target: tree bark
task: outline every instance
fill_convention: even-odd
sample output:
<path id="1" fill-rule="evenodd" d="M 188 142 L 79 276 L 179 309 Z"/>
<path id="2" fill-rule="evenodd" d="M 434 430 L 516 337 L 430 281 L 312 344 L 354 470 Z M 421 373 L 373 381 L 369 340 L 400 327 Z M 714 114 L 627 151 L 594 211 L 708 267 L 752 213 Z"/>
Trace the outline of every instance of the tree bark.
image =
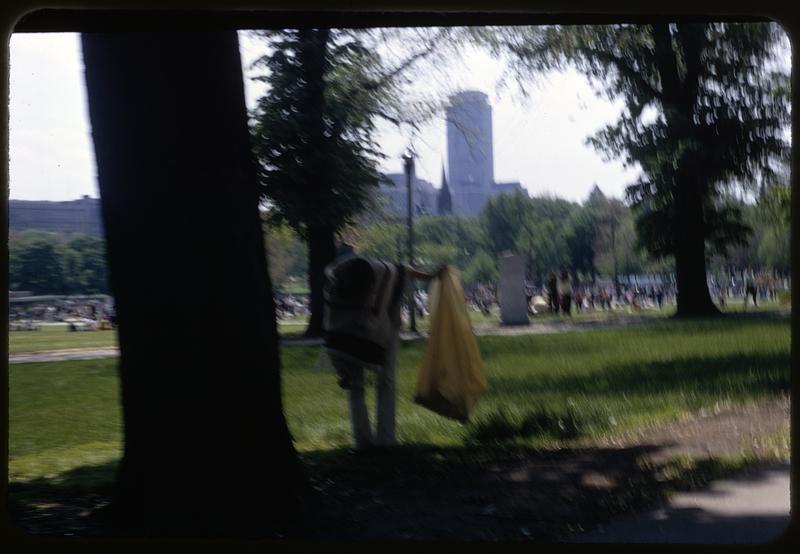
<path id="1" fill-rule="evenodd" d="M 703 210 L 703 198 L 699 184 L 694 182 L 690 176 L 684 174 L 680 177 L 675 189 L 675 221 L 674 230 L 677 291 L 677 317 L 705 317 L 721 314 L 711 299 L 707 283 L 707 267 L 705 253 L 705 234 Z"/>
<path id="2" fill-rule="evenodd" d="M 309 280 L 310 298 L 309 303 L 310 317 L 305 336 L 310 337 L 318 337 L 322 335 L 323 329 L 324 303 L 323 291 L 325 282 L 324 268 L 334 260 L 336 253 L 334 229 L 327 227 L 314 227 L 309 229 L 309 239 L 308 243 L 309 253 Z"/>
<path id="3" fill-rule="evenodd" d="M 712 316 L 720 313 L 711 300 L 707 284 L 705 249 L 705 229 L 703 207 L 705 188 L 693 176 L 692 165 L 698 158 L 689 151 L 680 154 L 679 145 L 691 137 L 692 129 L 691 119 L 696 85 L 694 73 L 697 69 L 695 63 L 690 63 L 689 82 L 682 82 L 679 75 L 677 59 L 668 23 L 653 24 L 653 33 L 656 61 L 662 85 L 662 106 L 667 124 L 674 139 L 676 162 L 679 168 L 674 178 L 674 202 L 673 239 L 675 252 L 677 291 L 677 317 Z M 691 43 L 686 49 L 690 50 L 697 44 Z M 683 36 L 688 36 L 685 30 Z"/>
<path id="4" fill-rule="evenodd" d="M 325 146 L 323 117 L 325 113 L 325 83 L 324 79 L 327 63 L 327 52 L 330 29 L 300 29 L 299 36 L 302 47 L 298 54 L 305 84 L 305 103 L 304 110 L 309 122 L 309 138 L 305 160 L 310 164 L 310 171 L 305 174 L 310 181 L 305 189 L 312 191 L 328 186 L 328 168 L 324 165 L 325 156 L 320 154 Z M 332 225 L 323 223 L 326 214 L 310 213 L 307 218 L 309 258 L 310 319 L 305 334 L 308 338 L 321 336 L 322 330 L 324 305 L 323 290 L 325 280 L 323 268 L 335 259 L 335 230 Z"/>
<path id="5" fill-rule="evenodd" d="M 278 344 L 273 299 L 264 252 L 254 164 L 251 159 L 237 37 L 235 32 L 217 33 L 90 33 L 82 35 L 86 80 L 108 252 L 109 276 L 119 319 L 120 371 L 124 442 L 112 512 L 120 533 L 162 536 L 207 536 L 288 533 L 300 514 L 305 481 L 282 410 Z"/>

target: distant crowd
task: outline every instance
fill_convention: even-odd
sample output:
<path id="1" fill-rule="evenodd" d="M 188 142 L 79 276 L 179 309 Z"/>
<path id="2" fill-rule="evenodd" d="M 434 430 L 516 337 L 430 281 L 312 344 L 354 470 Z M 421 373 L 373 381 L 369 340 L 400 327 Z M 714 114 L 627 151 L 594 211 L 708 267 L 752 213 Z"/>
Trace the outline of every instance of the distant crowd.
<path id="1" fill-rule="evenodd" d="M 11 330 L 37 330 L 42 323 L 66 323 L 70 326 L 70 330 L 87 330 L 111 328 L 116 327 L 116 315 L 113 305 L 102 300 L 85 299 L 77 300 L 64 299 L 47 302 L 17 304 L 11 303 L 9 307 L 9 321 Z"/>
<path id="2" fill-rule="evenodd" d="M 585 284 L 575 285 L 568 271 L 554 272 L 548 274 L 541 288 L 526 282 L 526 292 L 529 314 L 550 313 L 568 315 L 575 313 L 624 309 L 631 311 L 642 309 L 662 309 L 666 305 L 675 305 L 677 301 L 677 288 L 671 283 L 640 285 L 635 283 L 605 284 Z M 776 301 L 780 292 L 789 288 L 789 280 L 764 272 L 745 272 L 738 278 L 734 276 L 721 282 L 713 278 L 709 279 L 709 291 L 713 299 L 723 307 L 729 299 L 744 299 L 746 305 L 751 303 L 757 306 L 759 301 Z M 467 291 L 467 302 L 470 308 L 488 315 L 499 302 L 496 284 L 480 284 Z"/>

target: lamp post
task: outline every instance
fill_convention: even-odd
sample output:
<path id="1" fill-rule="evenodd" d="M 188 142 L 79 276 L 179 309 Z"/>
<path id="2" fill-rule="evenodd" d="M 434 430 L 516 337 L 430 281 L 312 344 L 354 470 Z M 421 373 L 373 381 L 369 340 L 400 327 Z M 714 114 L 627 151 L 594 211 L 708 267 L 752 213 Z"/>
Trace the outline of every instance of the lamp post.
<path id="1" fill-rule="evenodd" d="M 408 252 L 408 265 L 414 267 L 413 244 L 413 200 L 412 177 L 414 169 L 414 152 L 408 147 L 402 155 L 406 179 L 407 191 L 407 204 Z M 409 294 L 408 302 L 410 318 L 410 330 L 417 333 L 415 310 L 416 312 L 415 297 L 415 285 L 412 279 Z"/>

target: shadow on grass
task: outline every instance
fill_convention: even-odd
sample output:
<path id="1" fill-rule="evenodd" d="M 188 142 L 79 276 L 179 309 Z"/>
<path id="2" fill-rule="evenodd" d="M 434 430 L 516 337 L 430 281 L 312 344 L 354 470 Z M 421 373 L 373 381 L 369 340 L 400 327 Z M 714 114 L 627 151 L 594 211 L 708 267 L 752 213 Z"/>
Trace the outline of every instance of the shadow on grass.
<path id="1" fill-rule="evenodd" d="M 12 522 L 23 532 L 33 534 L 79 536 L 92 536 L 105 534 L 103 516 L 98 517 L 102 508 L 109 504 L 113 490 L 115 476 L 118 464 L 114 461 L 99 465 L 83 466 L 50 478 L 42 478 L 21 482 L 10 482 L 8 486 L 9 511 Z"/>
<path id="2" fill-rule="evenodd" d="M 405 445 L 390 449 L 356 452 L 345 449 L 304 454 L 303 458 L 312 480 L 324 499 L 328 516 L 313 538 L 326 539 L 401 539 L 408 538 L 438 540 L 554 540 L 568 537 L 578 530 L 591 528 L 626 513 L 649 510 L 663 504 L 671 493 L 705 487 L 712 481 L 742 470 L 752 460 L 676 459 L 660 464 L 650 462 L 650 456 L 671 445 L 644 445 L 626 448 L 584 448 L 548 450 L 518 446 L 474 445 L 460 447 L 439 447 L 419 445 Z"/>
<path id="3" fill-rule="evenodd" d="M 651 509 L 663 503 L 671 492 L 695 489 L 743 468 L 742 462 L 676 460 L 654 466 L 648 456 L 669 445 L 644 445 L 627 448 L 591 448 L 548 450 L 517 446 L 470 445 L 462 447 L 439 447 L 427 445 L 401 445 L 393 448 L 356 451 L 345 448 L 301 454 L 320 514 L 317 524 L 307 529 L 309 540 L 408 539 L 455 540 L 554 540 L 567 537 L 578 529 L 589 529 L 627 512 Z M 110 500 L 116 463 L 79 468 L 53 478 L 10 484 L 11 514 L 17 526 L 28 533 L 49 535 L 106 536 L 102 518 L 92 516 Z"/>

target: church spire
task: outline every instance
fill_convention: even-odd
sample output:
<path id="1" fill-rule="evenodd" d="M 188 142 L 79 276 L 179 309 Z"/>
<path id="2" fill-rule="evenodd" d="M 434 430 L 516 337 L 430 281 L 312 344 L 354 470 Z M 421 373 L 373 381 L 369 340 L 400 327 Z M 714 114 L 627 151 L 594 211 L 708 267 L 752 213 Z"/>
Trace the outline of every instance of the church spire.
<path id="1" fill-rule="evenodd" d="M 437 212 L 439 215 L 443 215 L 452 213 L 452 200 L 450 191 L 447 182 L 443 164 L 442 169 L 441 186 L 437 200 Z"/>

